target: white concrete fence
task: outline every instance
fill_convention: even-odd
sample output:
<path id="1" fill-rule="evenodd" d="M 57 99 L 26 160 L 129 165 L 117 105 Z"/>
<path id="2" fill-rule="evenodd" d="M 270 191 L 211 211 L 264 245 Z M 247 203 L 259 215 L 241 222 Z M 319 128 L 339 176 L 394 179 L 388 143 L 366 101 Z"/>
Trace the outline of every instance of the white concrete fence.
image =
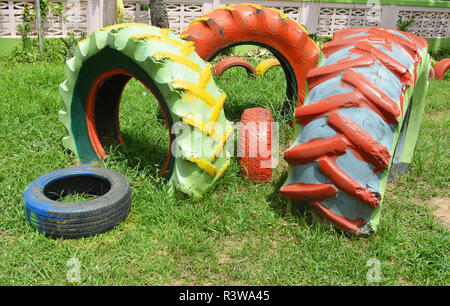
<path id="1" fill-rule="evenodd" d="M 350 27 L 377 26 L 396 28 L 400 16 L 405 22 L 414 16 L 414 21 L 408 29 L 411 33 L 428 38 L 445 38 L 450 37 L 450 8 L 388 5 L 376 5 L 380 1 L 368 0 L 368 4 L 280 1 L 258 1 L 208 0 L 204 1 L 192 0 L 166 0 L 170 26 L 176 33 L 180 33 L 191 21 L 216 8 L 232 3 L 251 2 L 278 9 L 291 18 L 305 25 L 309 32 L 319 35 L 330 36 L 338 29 Z M 57 6 L 61 1 L 64 5 L 63 17 L 50 14 L 47 19 L 44 27 L 46 35 L 50 37 L 67 36 L 72 30 L 76 33 L 85 32 L 89 33 L 94 30 L 113 23 L 115 14 L 114 10 L 115 0 L 64 0 L 48 2 Z M 21 37 L 16 26 L 21 23 L 23 10 L 25 3 L 34 8 L 34 0 L 14 0 L 4 1 L 0 0 L 0 37 Z M 141 10 L 141 4 L 148 3 L 148 0 L 124 0 L 127 20 L 131 22 L 150 23 L 149 10 Z"/>

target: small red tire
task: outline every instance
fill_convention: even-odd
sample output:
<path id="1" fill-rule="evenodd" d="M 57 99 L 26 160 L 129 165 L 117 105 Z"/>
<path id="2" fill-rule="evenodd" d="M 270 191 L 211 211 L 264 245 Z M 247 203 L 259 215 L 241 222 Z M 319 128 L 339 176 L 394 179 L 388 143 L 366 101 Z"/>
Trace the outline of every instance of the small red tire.
<path id="1" fill-rule="evenodd" d="M 272 125 L 273 119 L 272 114 L 268 109 L 260 108 L 251 108 L 245 110 L 241 118 L 241 122 L 239 132 L 239 155 L 241 163 L 241 174 L 251 180 L 261 182 L 267 182 L 271 180 L 272 176 L 271 162 L 272 158 Z"/>
<path id="2" fill-rule="evenodd" d="M 213 75 L 216 76 L 220 77 L 224 72 L 230 68 L 235 67 L 242 67 L 246 69 L 248 75 L 250 76 L 254 76 L 255 74 L 255 69 L 247 60 L 237 57 L 229 57 L 220 61 L 215 67 L 213 71 Z"/>
<path id="3" fill-rule="evenodd" d="M 450 58 L 445 58 L 447 59 L 443 59 L 437 63 L 436 64 L 434 68 L 436 79 L 443 80 L 446 71 L 450 69 Z"/>

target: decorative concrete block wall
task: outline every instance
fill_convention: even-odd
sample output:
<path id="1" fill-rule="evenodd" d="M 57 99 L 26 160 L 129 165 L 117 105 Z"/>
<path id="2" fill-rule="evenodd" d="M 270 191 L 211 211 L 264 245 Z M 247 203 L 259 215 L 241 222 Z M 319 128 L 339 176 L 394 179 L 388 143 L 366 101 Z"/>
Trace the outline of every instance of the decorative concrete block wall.
<path id="1" fill-rule="evenodd" d="M 330 36 L 338 29 L 349 27 L 380 26 L 395 28 L 400 17 L 405 22 L 414 16 L 414 21 L 409 28 L 410 32 L 426 38 L 445 38 L 450 37 L 450 11 L 449 2 L 435 1 L 434 5 L 442 5 L 439 7 L 426 5 L 428 1 L 417 1 L 424 6 L 402 6 L 394 3 L 402 3 L 394 0 L 390 1 L 367 0 L 367 2 L 361 1 L 330 0 L 329 2 L 321 1 L 266 1 L 254 0 L 250 2 L 276 8 L 284 13 L 289 17 L 305 25 L 309 32 L 319 35 Z M 46 35 L 50 37 L 67 36 L 70 31 L 89 33 L 96 29 L 109 24 L 114 20 L 114 0 L 63 0 L 64 6 L 63 18 L 50 14 L 44 28 Z M 177 34 L 193 20 L 214 9 L 233 3 L 249 2 L 247 1 L 219 0 L 166 0 L 170 26 Z M 16 26 L 21 23 L 22 13 L 25 3 L 33 8 L 35 0 L 14 0 L 0 1 L 0 37 L 21 37 Z M 124 0 L 127 20 L 131 22 L 150 23 L 149 11 L 140 6 L 149 0 Z M 49 1 L 56 6 L 61 1 Z M 402 1 L 410 4 L 414 1 Z"/>

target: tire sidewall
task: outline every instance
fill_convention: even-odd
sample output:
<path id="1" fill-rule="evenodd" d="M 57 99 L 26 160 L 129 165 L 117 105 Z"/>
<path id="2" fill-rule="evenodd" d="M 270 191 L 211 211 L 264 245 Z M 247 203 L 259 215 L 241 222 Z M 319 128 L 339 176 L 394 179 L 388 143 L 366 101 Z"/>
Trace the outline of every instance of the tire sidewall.
<path id="1" fill-rule="evenodd" d="M 61 169 L 48 173 L 32 181 L 25 190 L 23 194 L 26 209 L 34 213 L 39 216 L 56 219 L 70 219 L 100 215 L 106 212 L 118 211 L 131 204 L 131 191 L 129 183 L 121 174 L 107 169 L 95 167 L 84 166 Z M 44 193 L 45 187 L 56 180 L 79 175 L 87 175 L 97 177 L 107 181 L 110 185 L 109 191 L 105 194 L 95 199 L 83 202 L 66 203 L 50 200 Z"/>

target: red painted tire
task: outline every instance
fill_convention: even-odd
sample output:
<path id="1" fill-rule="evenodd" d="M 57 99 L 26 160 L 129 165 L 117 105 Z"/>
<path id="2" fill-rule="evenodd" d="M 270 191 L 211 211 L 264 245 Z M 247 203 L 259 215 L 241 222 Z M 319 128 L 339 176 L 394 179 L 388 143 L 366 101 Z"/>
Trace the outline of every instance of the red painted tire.
<path id="1" fill-rule="evenodd" d="M 336 32 L 332 40 L 323 46 L 321 65 L 308 73 L 309 92 L 304 104 L 295 110 L 298 134 L 294 143 L 284 154 L 284 158 L 289 164 L 289 175 L 281 191 L 282 196 L 299 205 L 307 204 L 321 216 L 338 227 L 355 234 L 369 234 L 377 229 L 379 223 L 381 202 L 385 191 L 389 169 L 407 169 L 417 139 L 428 81 L 429 60 L 426 40 L 408 33 L 390 29 L 373 27 L 347 29 Z"/>
<path id="2" fill-rule="evenodd" d="M 429 77 L 429 81 L 431 81 L 435 79 L 435 72 L 433 66 L 430 66 Z"/>
<path id="3" fill-rule="evenodd" d="M 288 18 L 282 13 L 274 9 L 252 4 L 233 4 L 226 7 L 216 9 L 197 19 L 184 29 L 180 37 L 195 43 L 195 50 L 202 59 L 209 61 L 223 50 L 236 45 L 249 44 L 259 45 L 266 48 L 272 52 L 280 62 L 286 75 L 286 100 L 283 106 L 284 111 L 291 108 L 295 102 L 297 106 L 302 105 L 304 100 L 307 71 L 316 67 L 320 51 L 316 44 L 309 37 L 305 29 L 295 21 Z"/>
<path id="4" fill-rule="evenodd" d="M 447 58 L 440 61 L 435 65 L 434 70 L 436 78 L 437 79 L 442 81 L 446 72 L 446 71 L 450 69 L 450 58 Z"/>
<path id="5" fill-rule="evenodd" d="M 220 61 L 215 67 L 213 71 L 213 75 L 216 76 L 220 77 L 224 72 L 230 68 L 235 67 L 242 67 L 246 69 L 248 75 L 250 76 L 254 76 L 255 74 L 255 69 L 247 60 L 237 57 L 229 57 Z"/>
<path id="6" fill-rule="evenodd" d="M 271 144 L 272 132 L 272 125 L 273 119 L 272 114 L 269 110 L 262 108 L 251 108 L 245 110 L 241 118 L 241 121 L 239 135 L 239 153 L 241 164 L 241 172 L 243 176 L 248 178 L 253 181 L 266 182 L 270 181 L 272 177 L 271 160 L 271 152 L 272 148 Z M 267 150 L 261 150 L 261 146 L 265 147 Z"/>

